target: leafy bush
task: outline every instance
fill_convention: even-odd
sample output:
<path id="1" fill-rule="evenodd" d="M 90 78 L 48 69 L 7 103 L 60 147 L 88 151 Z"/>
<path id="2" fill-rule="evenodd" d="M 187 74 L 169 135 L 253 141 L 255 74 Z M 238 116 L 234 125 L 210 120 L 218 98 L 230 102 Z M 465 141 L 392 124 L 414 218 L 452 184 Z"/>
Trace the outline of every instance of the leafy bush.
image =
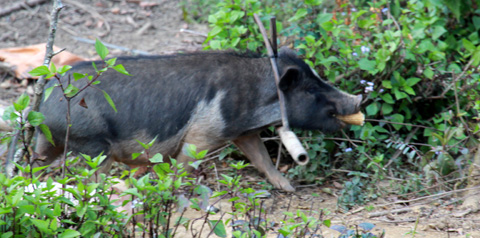
<path id="1" fill-rule="evenodd" d="M 388 174 L 405 180 L 402 192 L 410 192 L 440 181 L 461 177 L 465 167 L 469 164 L 469 155 L 478 143 L 480 96 L 478 67 L 480 62 L 480 44 L 479 40 L 480 18 L 473 5 L 479 6 L 480 1 L 460 1 L 457 5 L 450 1 L 438 0 L 420 1 L 416 0 L 394 1 L 343 1 L 338 5 L 331 2 L 318 0 L 300 1 L 293 0 L 272 4 L 257 0 L 237 1 L 218 3 L 208 18 L 212 30 L 205 42 L 207 49 L 222 49 L 231 48 L 264 51 L 262 40 L 251 16 L 258 12 L 265 22 L 270 15 L 277 15 L 280 44 L 292 46 L 323 77 L 349 93 L 363 94 L 367 122 L 363 127 L 353 126 L 347 131 L 345 139 L 324 140 L 320 143 L 314 139 L 306 141 L 312 161 L 310 166 L 322 169 L 296 168 L 291 170 L 292 175 L 301 177 L 312 183 L 324 171 L 333 168 L 330 162 L 332 157 L 342 169 L 366 172 L 373 182 L 385 178 Z M 318 132 L 301 132 L 306 137 L 323 138 Z M 413 180 L 418 181 L 420 173 L 426 173 L 421 183 L 409 183 Z M 361 143 L 349 139 L 360 139 Z"/>

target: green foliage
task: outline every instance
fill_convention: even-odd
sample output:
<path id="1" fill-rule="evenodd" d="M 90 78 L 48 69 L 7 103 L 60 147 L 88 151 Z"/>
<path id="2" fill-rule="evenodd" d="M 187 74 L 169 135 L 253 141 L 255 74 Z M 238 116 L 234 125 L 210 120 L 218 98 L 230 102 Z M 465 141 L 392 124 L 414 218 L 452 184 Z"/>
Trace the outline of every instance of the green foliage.
<path id="1" fill-rule="evenodd" d="M 232 49 L 243 50 L 247 49 L 252 51 L 256 51 L 263 46 L 262 36 L 258 32 L 258 27 L 255 23 L 253 16 L 254 13 L 264 16 L 264 20 L 268 19 L 267 17 L 270 12 L 269 6 L 277 4 L 275 1 L 269 0 L 265 1 L 249 0 L 236 0 L 232 1 L 221 1 L 216 4 L 215 10 L 208 17 L 208 22 L 211 28 L 205 41 L 208 45 L 204 48 L 216 50 L 221 49 Z M 282 24 L 278 25 L 279 30 L 282 29 Z"/>
<path id="2" fill-rule="evenodd" d="M 54 87 L 61 87 L 63 91 L 64 95 L 68 100 L 78 95 L 78 93 L 82 91 L 91 86 L 100 83 L 97 80 L 102 74 L 109 69 L 113 69 L 120 73 L 127 75 L 130 75 L 121 64 L 115 66 L 116 58 L 105 60 L 109 52 L 108 48 L 100 41 L 96 38 L 95 47 L 97 53 L 104 62 L 104 66 L 102 68 L 98 69 L 94 61 L 92 64 L 96 72 L 96 76 L 85 74 L 81 74 L 76 72 L 72 73 L 75 82 L 76 81 L 85 77 L 90 81 L 83 88 L 79 88 L 70 83 L 66 85 L 57 84 L 49 88 L 45 89 L 45 93 L 44 100 L 47 100 L 51 93 Z M 59 69 L 52 63 L 50 69 L 45 66 L 40 66 L 34 69 L 29 72 L 32 76 L 43 76 L 46 78 L 56 77 L 59 81 L 59 77 L 64 75 L 73 67 L 66 65 Z M 117 112 L 117 110 L 113 101 L 107 92 L 103 91 L 104 96 L 107 101 L 112 108 Z"/>
<path id="3" fill-rule="evenodd" d="M 480 76 L 478 69 L 480 62 L 480 41 L 479 37 L 480 19 L 472 5 L 480 5 L 479 1 L 418 0 L 398 1 L 357 1 L 348 5 L 337 5 L 328 1 L 305 1 L 291 0 L 273 4 L 256 0 L 224 2 L 217 4 L 208 17 L 211 29 L 205 42 L 208 49 L 248 49 L 262 53 L 264 47 L 256 26 L 253 22 L 253 13 L 259 14 L 265 23 L 273 15 L 277 16 L 280 45 L 290 45 L 324 78 L 351 94 L 364 94 L 367 122 L 363 127 L 352 126 L 346 135 L 363 142 L 345 142 L 326 138 L 318 132 L 300 132 L 305 137 L 315 138 L 306 141 L 307 149 L 312 159 L 308 168 L 291 168 L 289 176 L 299 178 L 309 183 L 319 181 L 318 177 L 331 175 L 330 169 L 339 166 L 343 169 L 364 172 L 369 175 L 360 180 L 380 181 L 385 178 L 386 173 L 405 180 L 402 189 L 395 191 L 408 192 L 445 180 L 465 176 L 464 169 L 469 163 L 471 151 L 478 145 L 480 98 Z M 362 185 L 374 184 L 366 181 Z"/>
<path id="4" fill-rule="evenodd" d="M 98 183 L 83 184 L 86 180 L 94 174 L 103 156 L 100 156 L 92 160 L 88 158 L 92 169 L 84 169 L 73 175 L 68 179 L 64 179 L 54 182 L 51 177 L 45 182 L 40 182 L 38 177 L 27 178 L 19 176 L 8 178 L 1 172 L 0 177 L 0 190 L 4 191 L 0 195 L 0 214 L 2 218 L 0 222 L 0 233 L 18 236 L 43 237 L 47 236 L 70 237 L 82 237 L 123 235 L 122 229 L 126 224 L 126 214 L 118 212 L 108 198 L 114 193 L 113 186 L 116 182 L 114 178 L 109 178 L 101 175 Z M 29 173 L 30 165 L 25 168 L 18 166 L 25 173 Z M 45 168 L 37 168 L 34 172 Z M 68 208 L 62 210 L 62 205 Z"/>

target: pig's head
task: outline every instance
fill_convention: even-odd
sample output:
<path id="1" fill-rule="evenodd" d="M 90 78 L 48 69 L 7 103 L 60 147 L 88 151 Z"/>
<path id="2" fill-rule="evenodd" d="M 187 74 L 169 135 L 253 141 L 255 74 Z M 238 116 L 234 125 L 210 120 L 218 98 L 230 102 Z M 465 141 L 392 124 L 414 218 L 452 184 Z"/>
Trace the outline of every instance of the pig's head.
<path id="1" fill-rule="evenodd" d="M 362 96 L 355 96 L 341 91 L 322 80 L 318 76 L 307 64 L 297 57 L 293 51 L 286 49 L 281 49 L 278 62 L 280 77 L 279 88 L 284 92 L 288 118 L 291 127 L 312 130 L 320 130 L 326 132 L 331 132 L 339 130 L 347 124 L 337 117 L 359 113 Z"/>

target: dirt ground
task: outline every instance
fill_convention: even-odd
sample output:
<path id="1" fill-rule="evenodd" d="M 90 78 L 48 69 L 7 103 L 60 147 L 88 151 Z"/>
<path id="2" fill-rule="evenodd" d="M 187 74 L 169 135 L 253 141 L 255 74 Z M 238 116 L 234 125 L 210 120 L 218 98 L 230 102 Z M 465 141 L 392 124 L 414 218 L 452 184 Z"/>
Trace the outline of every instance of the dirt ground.
<path id="1" fill-rule="evenodd" d="M 167 54 L 177 52 L 201 50 L 204 37 L 208 31 L 207 25 L 183 22 L 183 14 L 178 0 L 63 0 L 65 7 L 61 12 L 55 41 L 55 45 L 86 58 L 96 57 L 93 44 L 88 42 L 97 39 L 114 46 L 110 48 L 111 56 L 130 55 L 135 53 L 156 54 Z M 324 217 L 332 220 L 332 224 L 353 226 L 365 222 L 370 222 L 376 225 L 373 233 L 379 235 L 383 229 L 388 237 L 480 237 L 480 216 L 478 212 L 470 214 L 460 208 L 457 201 L 459 194 L 447 193 L 440 197 L 434 196 L 419 198 L 413 196 L 401 199 L 395 196 L 386 196 L 370 203 L 374 210 L 368 210 L 363 207 L 359 207 L 348 212 L 342 212 L 336 204 L 339 187 L 334 185 L 336 181 L 327 181 L 323 186 L 306 186 L 291 194 L 276 191 L 272 192 L 272 197 L 266 203 L 271 210 L 271 218 L 278 221 L 288 206 L 288 201 L 292 200 L 290 211 L 317 209 L 328 209 L 331 213 Z M 27 46 L 46 42 L 48 31 L 51 5 L 49 0 L 45 3 L 29 6 L 0 17 L 0 48 Z M 12 76 L 0 71 L 0 107 L 13 101 L 25 88 L 26 81 L 11 81 Z M 0 11 L 24 1 L 14 0 L 1 0 Z M 326 237 L 339 237 L 339 232 L 323 227 L 322 234 Z M 254 182 L 263 180 L 259 175 L 246 176 Z M 325 188 L 330 189 L 334 193 L 325 193 Z M 6 148 L 0 148 L 0 158 Z M 320 197 L 311 196 L 316 192 Z M 387 180 L 383 186 L 388 187 Z M 415 230 L 416 235 L 410 234 Z"/>

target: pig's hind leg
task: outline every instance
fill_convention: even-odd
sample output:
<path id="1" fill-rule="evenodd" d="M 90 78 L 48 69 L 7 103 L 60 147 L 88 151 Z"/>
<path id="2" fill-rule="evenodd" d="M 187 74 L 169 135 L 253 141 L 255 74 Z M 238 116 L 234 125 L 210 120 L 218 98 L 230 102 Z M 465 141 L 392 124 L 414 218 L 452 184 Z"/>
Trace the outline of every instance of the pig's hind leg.
<path id="1" fill-rule="evenodd" d="M 62 154 L 64 150 L 64 146 L 63 145 L 58 143 L 59 142 L 55 142 L 55 145 L 51 144 L 42 133 L 38 133 L 35 152 L 39 155 L 39 158 L 34 161 L 33 162 L 33 167 L 40 167 L 52 164 L 55 160 L 59 158 Z"/>
<path id="2" fill-rule="evenodd" d="M 266 148 L 258 134 L 251 134 L 253 135 L 248 135 L 237 138 L 233 142 L 246 156 L 257 169 L 261 172 L 265 174 L 267 178 L 276 188 L 291 192 L 295 191 L 295 188 L 291 186 L 289 181 L 277 170 L 273 164 Z"/>

